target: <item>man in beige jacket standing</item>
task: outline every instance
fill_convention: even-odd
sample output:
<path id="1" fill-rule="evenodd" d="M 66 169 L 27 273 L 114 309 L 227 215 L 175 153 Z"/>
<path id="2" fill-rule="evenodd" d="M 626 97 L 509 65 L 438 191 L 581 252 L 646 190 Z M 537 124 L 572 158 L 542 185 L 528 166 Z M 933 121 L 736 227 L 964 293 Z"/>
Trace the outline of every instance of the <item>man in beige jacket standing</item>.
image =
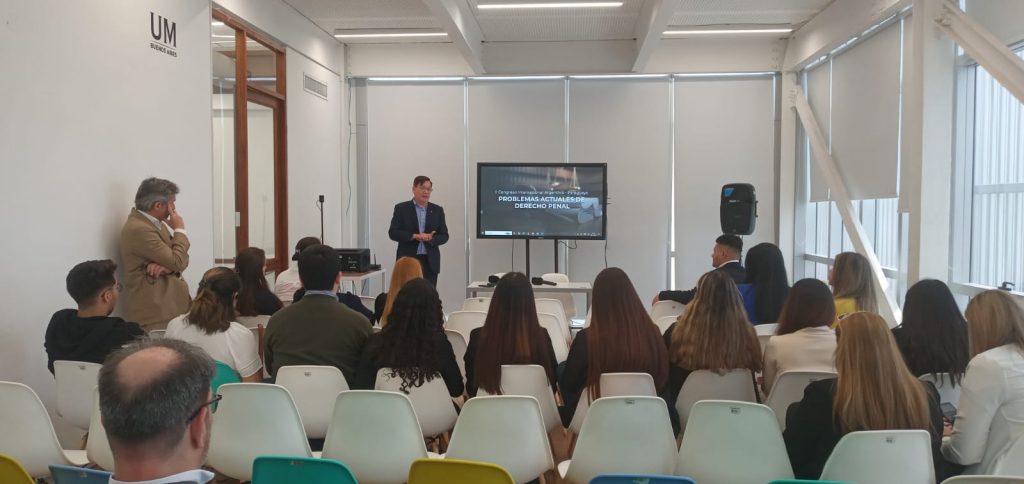
<path id="1" fill-rule="evenodd" d="M 120 240 L 125 294 L 124 317 L 139 324 L 146 330 L 165 329 L 169 320 L 188 311 L 190 301 L 187 283 L 180 276 L 189 264 L 188 250 L 190 246 L 182 218 L 175 210 L 176 195 L 180 192 L 177 185 L 170 181 L 156 178 L 148 178 L 140 184 L 135 200 L 135 204 L 122 230 Z"/>

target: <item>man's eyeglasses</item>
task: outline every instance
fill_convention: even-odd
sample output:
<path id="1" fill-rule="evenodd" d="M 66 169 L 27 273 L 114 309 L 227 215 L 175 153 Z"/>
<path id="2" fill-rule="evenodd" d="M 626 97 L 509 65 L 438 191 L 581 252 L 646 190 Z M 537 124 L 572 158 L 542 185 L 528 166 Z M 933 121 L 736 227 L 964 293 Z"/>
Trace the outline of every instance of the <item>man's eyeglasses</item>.
<path id="1" fill-rule="evenodd" d="M 197 417 L 204 407 L 213 405 L 220 401 L 223 397 L 218 393 L 214 398 L 207 402 L 203 404 L 194 411 L 187 420 L 186 423 L 189 423 Z"/>

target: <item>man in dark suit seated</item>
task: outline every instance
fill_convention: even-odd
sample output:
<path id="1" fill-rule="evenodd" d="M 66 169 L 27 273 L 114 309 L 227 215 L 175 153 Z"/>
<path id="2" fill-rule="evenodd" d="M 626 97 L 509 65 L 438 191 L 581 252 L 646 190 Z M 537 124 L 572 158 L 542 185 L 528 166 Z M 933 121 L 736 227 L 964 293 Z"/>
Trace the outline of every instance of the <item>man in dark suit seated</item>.
<path id="1" fill-rule="evenodd" d="M 728 274 L 737 285 L 745 283 L 747 278 L 746 271 L 741 262 L 741 258 L 743 243 L 741 238 L 735 235 L 726 234 L 719 236 L 716 240 L 712 255 L 712 265 L 716 271 L 722 271 Z M 662 300 L 669 300 L 687 304 L 692 300 L 696 292 L 696 288 L 686 291 L 666 290 L 659 293 L 654 299 L 652 304 Z"/>
<path id="2" fill-rule="evenodd" d="M 396 259 L 406 256 L 418 258 L 423 268 L 424 278 L 436 286 L 437 278 L 440 271 L 440 255 L 439 246 L 445 244 L 449 238 L 448 229 L 446 225 L 443 207 L 429 202 L 433 190 L 431 179 L 423 175 L 415 177 L 412 189 L 413 200 L 396 204 L 394 210 L 389 230 L 389 237 L 398 243 Z"/>
<path id="3" fill-rule="evenodd" d="M 320 365 L 337 367 L 351 384 L 357 363 L 365 342 L 372 331 L 368 318 L 339 302 L 337 292 L 341 280 L 340 259 L 334 249 L 325 245 L 317 245 L 307 248 L 299 254 L 298 265 L 300 279 L 306 291 L 302 299 L 276 312 L 269 320 L 265 335 L 265 366 L 274 379 L 279 367 L 294 365 Z"/>

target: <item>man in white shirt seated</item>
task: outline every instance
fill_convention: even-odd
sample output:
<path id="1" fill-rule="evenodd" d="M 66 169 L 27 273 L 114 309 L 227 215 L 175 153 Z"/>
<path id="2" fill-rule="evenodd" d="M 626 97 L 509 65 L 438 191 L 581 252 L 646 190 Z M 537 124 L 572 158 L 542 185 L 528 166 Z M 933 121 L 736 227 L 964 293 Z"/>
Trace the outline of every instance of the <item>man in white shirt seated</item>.
<path id="1" fill-rule="evenodd" d="M 113 456 L 115 467 L 110 483 L 183 484 L 203 484 L 212 480 L 215 474 L 201 469 L 208 450 L 212 419 L 210 406 L 215 400 L 209 387 L 215 371 L 213 360 L 200 348 L 175 339 L 152 339 L 139 342 L 114 353 L 108 358 L 99 375 L 99 400 L 101 415 Z"/>
<path id="2" fill-rule="evenodd" d="M 296 267 L 290 267 L 278 275 L 275 281 L 274 294 L 286 305 L 292 303 L 295 293 L 303 287 Z M 294 253 L 291 260 L 297 261 L 300 253 L 308 247 L 321 244 L 320 240 L 315 237 L 304 237 L 297 242 Z"/>

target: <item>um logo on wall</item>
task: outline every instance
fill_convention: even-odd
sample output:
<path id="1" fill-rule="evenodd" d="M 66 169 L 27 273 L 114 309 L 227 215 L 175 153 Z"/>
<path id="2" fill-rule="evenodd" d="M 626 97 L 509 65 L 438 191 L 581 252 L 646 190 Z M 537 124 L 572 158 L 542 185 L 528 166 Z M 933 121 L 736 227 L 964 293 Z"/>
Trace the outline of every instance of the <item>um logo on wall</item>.
<path id="1" fill-rule="evenodd" d="M 150 11 L 150 31 L 152 39 L 149 46 L 154 50 L 166 54 L 172 57 L 177 57 L 176 44 L 176 22 Z"/>

